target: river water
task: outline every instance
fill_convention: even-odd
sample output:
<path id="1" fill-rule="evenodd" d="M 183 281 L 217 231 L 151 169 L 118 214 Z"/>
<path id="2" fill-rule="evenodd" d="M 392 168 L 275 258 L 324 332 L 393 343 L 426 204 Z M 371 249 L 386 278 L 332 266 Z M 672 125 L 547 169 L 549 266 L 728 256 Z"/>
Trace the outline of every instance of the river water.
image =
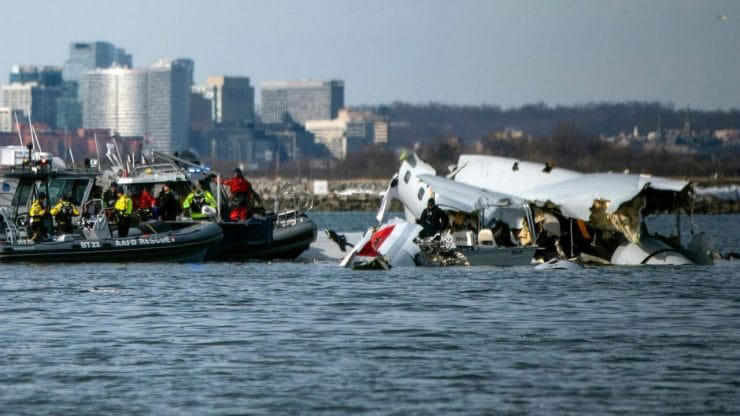
<path id="1" fill-rule="evenodd" d="M 261 263 L 50 265 L 3 265 L 0 274 L 0 413 L 37 415 L 188 414 L 541 414 L 682 413 L 740 414 L 740 261 L 724 261 L 710 267 L 601 267 L 574 272 L 508 268 L 395 269 L 388 272 L 356 272 L 340 269 L 335 264 Z M 724 251 L 740 251 L 740 216 L 703 216 L 696 219 Z M 346 231 L 360 230 L 372 222 L 372 213 L 316 213 L 320 226 Z"/>

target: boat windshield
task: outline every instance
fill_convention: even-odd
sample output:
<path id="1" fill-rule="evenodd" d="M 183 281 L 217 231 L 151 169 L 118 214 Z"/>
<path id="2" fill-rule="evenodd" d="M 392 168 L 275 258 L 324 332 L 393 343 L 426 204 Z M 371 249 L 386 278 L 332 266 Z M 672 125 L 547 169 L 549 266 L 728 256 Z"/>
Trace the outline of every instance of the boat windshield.
<path id="1" fill-rule="evenodd" d="M 27 179 L 20 180 L 15 192 L 13 199 L 13 206 L 19 207 L 23 207 L 27 206 L 29 198 L 31 194 L 35 184 L 33 180 Z"/>
<path id="2" fill-rule="evenodd" d="M 61 195 L 68 195 L 70 198 L 70 202 L 79 207 L 84 200 L 86 191 L 90 182 L 90 179 L 82 178 L 77 178 L 73 179 L 69 178 L 58 178 L 50 180 L 49 184 L 49 201 L 52 206 L 57 203 L 58 200 Z"/>

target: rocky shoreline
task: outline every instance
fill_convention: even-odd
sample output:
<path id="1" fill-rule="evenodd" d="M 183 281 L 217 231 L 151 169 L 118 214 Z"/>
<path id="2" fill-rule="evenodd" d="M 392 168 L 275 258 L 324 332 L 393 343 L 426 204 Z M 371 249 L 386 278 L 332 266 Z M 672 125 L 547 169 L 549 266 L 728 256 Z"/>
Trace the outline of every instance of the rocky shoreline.
<path id="1" fill-rule="evenodd" d="M 384 179 L 370 179 L 332 180 L 326 181 L 327 189 L 325 194 L 314 194 L 314 181 L 306 179 L 266 178 L 249 178 L 255 189 L 262 198 L 266 207 L 273 207 L 276 200 L 280 200 L 281 205 L 290 204 L 288 196 L 295 195 L 303 195 L 310 196 L 313 200 L 313 210 L 318 211 L 377 211 L 382 199 L 382 193 L 386 189 L 388 181 Z M 400 211 L 401 205 L 397 202 L 391 207 Z"/>
<path id="2" fill-rule="evenodd" d="M 306 179 L 272 178 L 249 178 L 255 189 L 262 198 L 267 208 L 272 208 L 276 199 L 281 199 L 281 205 L 285 207 L 288 202 L 286 197 L 290 195 L 304 195 L 313 199 L 313 211 L 376 211 L 379 207 L 384 192 L 388 184 L 388 179 L 374 179 L 328 180 L 325 194 L 314 194 L 315 181 Z M 706 194 L 697 197 L 694 207 L 694 213 L 701 214 L 719 214 L 740 213 L 740 199 L 721 199 Z M 402 210 L 401 205 L 397 201 L 391 206 L 391 210 Z"/>

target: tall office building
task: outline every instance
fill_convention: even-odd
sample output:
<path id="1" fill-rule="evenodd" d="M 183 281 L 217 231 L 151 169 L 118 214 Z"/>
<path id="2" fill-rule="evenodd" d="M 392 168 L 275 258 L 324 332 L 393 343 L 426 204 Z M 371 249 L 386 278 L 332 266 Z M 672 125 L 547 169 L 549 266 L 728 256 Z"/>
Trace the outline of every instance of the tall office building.
<path id="1" fill-rule="evenodd" d="M 194 62 L 189 59 L 178 59 L 173 61 L 160 61 L 148 69 L 147 96 L 147 139 L 151 140 L 151 145 L 156 149 L 166 153 L 171 153 L 177 150 L 182 150 L 188 147 L 188 142 L 190 111 L 190 96 L 193 80 Z"/>
<path id="2" fill-rule="evenodd" d="M 116 67 L 131 68 L 133 63 L 132 54 L 127 54 L 123 48 L 116 48 L 112 43 L 97 41 L 95 42 L 74 42 L 70 44 L 70 54 L 64 65 L 63 72 L 63 77 L 64 81 L 74 81 L 79 82 L 83 73 L 90 70 Z"/>
<path id="3" fill-rule="evenodd" d="M 279 81 L 262 83 L 261 102 L 262 120 L 266 123 L 280 123 L 288 116 L 298 123 L 303 124 L 309 120 L 328 120 L 336 118 L 340 109 L 344 107 L 344 82 L 340 80 L 332 80 L 328 81 Z"/>
<path id="4" fill-rule="evenodd" d="M 174 61 L 160 61 L 148 68 L 140 69 L 110 68 L 86 72 L 82 77 L 80 90 L 82 101 L 82 124 L 85 129 L 109 129 L 123 136 L 143 136 L 148 148 L 168 153 L 187 148 L 191 85 L 192 81 L 193 61 L 188 59 L 179 59 Z"/>
<path id="5" fill-rule="evenodd" d="M 18 114 L 19 117 L 24 118 L 30 114 L 34 122 L 42 122 L 53 128 L 56 124 L 56 116 L 57 108 L 55 100 L 62 94 L 62 68 L 57 66 L 30 66 L 13 65 L 9 75 L 10 84 L 2 87 L 3 95 L 2 104 Z"/>
<path id="6" fill-rule="evenodd" d="M 82 114 L 82 104 L 79 95 L 79 86 L 82 75 L 88 71 L 113 67 L 132 68 L 133 64 L 132 55 L 127 53 L 124 48 L 116 48 L 112 43 L 98 41 L 96 42 L 74 42 L 70 44 L 69 57 L 65 62 L 62 72 L 63 83 L 61 96 L 57 101 L 57 127 L 62 128 L 75 129 L 81 126 Z"/>
<path id="7" fill-rule="evenodd" d="M 0 132 L 10 132 L 14 131 L 14 127 L 13 110 L 9 107 L 0 107 Z"/>
<path id="8" fill-rule="evenodd" d="M 23 116 L 31 115 L 32 121 L 44 123 L 52 128 L 56 126 L 56 111 L 57 113 L 56 100 L 61 96 L 61 91 L 60 87 L 48 87 L 35 82 L 23 83 L 25 84 L 17 83 L 2 86 L 2 107 L 9 107 L 12 111 L 22 112 Z"/>
<path id="9" fill-rule="evenodd" d="M 52 87 L 61 86 L 62 82 L 62 67 L 56 66 L 46 66 L 40 67 L 32 65 L 29 66 L 13 65 L 10 72 L 9 77 L 10 83 L 22 83 L 20 84 L 35 82 L 41 85 Z"/>
<path id="10" fill-rule="evenodd" d="M 216 123 L 241 123 L 254 121 L 254 89 L 250 84 L 250 79 L 246 77 L 218 76 L 210 76 L 207 80 L 206 88 L 212 101 L 212 120 Z"/>

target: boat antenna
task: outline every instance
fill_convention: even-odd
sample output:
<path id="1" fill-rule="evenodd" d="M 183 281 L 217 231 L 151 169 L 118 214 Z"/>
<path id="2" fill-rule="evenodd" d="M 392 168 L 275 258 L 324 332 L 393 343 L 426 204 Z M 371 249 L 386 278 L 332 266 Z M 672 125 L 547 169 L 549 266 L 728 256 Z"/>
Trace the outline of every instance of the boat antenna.
<path id="1" fill-rule="evenodd" d="M 36 145 L 33 134 L 33 129 L 31 121 L 30 112 L 30 108 L 29 110 L 29 114 L 27 114 L 27 117 L 29 125 L 29 131 L 31 135 L 31 141 L 32 149 L 35 149 Z"/>
<path id="2" fill-rule="evenodd" d="M 120 153 L 117 141 L 117 137 L 121 137 L 116 133 L 114 133 L 112 137 L 113 142 L 116 153 L 117 159 L 118 157 L 119 164 L 123 165 L 123 160 Z"/>
<path id="3" fill-rule="evenodd" d="M 75 165 L 75 161 L 71 147 L 68 147 L 68 150 L 71 161 L 73 166 Z"/>
<path id="4" fill-rule="evenodd" d="M 41 146 L 37 136 L 34 128 L 32 124 L 30 112 L 30 107 L 28 110 L 28 119 L 31 135 L 32 142 L 39 152 L 42 152 Z"/>
<path id="5" fill-rule="evenodd" d="M 17 113 L 15 112 L 13 112 L 13 116 L 15 121 L 16 129 L 17 131 L 20 144 L 20 146 L 24 147 L 23 141 L 20 128 L 20 123 L 18 122 Z"/>
<path id="6" fill-rule="evenodd" d="M 99 149 L 96 132 L 95 134 L 94 132 L 94 141 L 95 145 L 98 169 L 101 173 L 102 172 L 101 167 L 101 163 Z"/>

